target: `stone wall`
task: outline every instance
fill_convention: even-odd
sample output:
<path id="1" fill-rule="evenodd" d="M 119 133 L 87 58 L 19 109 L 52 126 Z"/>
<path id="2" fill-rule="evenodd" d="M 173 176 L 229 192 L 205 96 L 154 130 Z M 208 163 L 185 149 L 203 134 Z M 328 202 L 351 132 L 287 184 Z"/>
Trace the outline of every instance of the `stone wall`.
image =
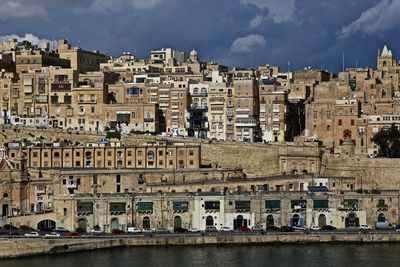
<path id="1" fill-rule="evenodd" d="M 0 258 L 12 258 L 48 254 L 61 253 L 99 249 L 115 247 L 138 246 L 163 246 L 180 245 L 193 246 L 231 244 L 229 245 L 240 244 L 276 244 L 283 243 L 292 244 L 323 243 L 369 243 L 392 242 L 400 242 L 400 235 L 394 234 L 369 233 L 363 234 L 355 232 L 354 234 L 312 233 L 308 235 L 298 234 L 287 234 L 283 233 L 279 234 L 258 235 L 222 236 L 205 236 L 167 237 L 156 237 L 152 238 L 144 237 L 114 238 L 99 238 L 93 239 L 89 238 L 59 239 L 28 239 L 24 238 L 12 239 L 0 239 Z"/>
<path id="2" fill-rule="evenodd" d="M 400 159 L 372 158 L 357 156 L 349 158 L 343 158 L 331 155 L 325 155 L 324 158 L 322 170 L 322 176 L 334 176 L 338 177 L 342 176 L 347 177 L 356 177 L 357 187 L 368 190 L 375 189 L 393 189 L 397 190 L 400 189 Z"/>

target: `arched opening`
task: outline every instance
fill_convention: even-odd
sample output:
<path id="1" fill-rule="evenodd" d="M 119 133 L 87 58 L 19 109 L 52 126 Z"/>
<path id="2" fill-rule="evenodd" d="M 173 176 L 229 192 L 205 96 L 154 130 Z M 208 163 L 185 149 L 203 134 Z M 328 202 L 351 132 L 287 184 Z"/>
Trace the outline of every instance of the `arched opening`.
<path id="1" fill-rule="evenodd" d="M 8 198 L 8 193 L 4 193 L 3 195 L 3 199 Z"/>
<path id="2" fill-rule="evenodd" d="M 111 221 L 111 231 L 117 229 L 119 229 L 118 219 L 117 218 L 113 218 Z"/>
<path id="3" fill-rule="evenodd" d="M 275 225 L 274 220 L 274 219 L 273 215 L 268 215 L 266 221 L 266 222 L 267 227 L 270 227 Z"/>
<path id="4" fill-rule="evenodd" d="M 292 220 L 292 226 L 296 226 L 299 224 L 300 216 L 298 214 L 294 214 L 296 215 L 293 215 Z"/>
<path id="5" fill-rule="evenodd" d="M 386 97 L 386 91 L 384 90 L 382 90 L 381 95 L 382 98 Z"/>
<path id="6" fill-rule="evenodd" d="M 147 216 L 143 218 L 143 229 L 150 229 L 150 218 Z"/>
<path id="7" fill-rule="evenodd" d="M 318 226 L 321 227 L 326 226 L 326 216 L 324 214 L 320 214 L 318 218 Z"/>
<path id="8" fill-rule="evenodd" d="M 347 129 L 343 131 L 343 139 L 348 140 L 350 140 L 352 138 L 352 134 L 351 130 Z"/>
<path id="9" fill-rule="evenodd" d="M 180 216 L 175 216 L 174 221 L 174 228 L 182 228 L 182 220 Z"/>
<path id="10" fill-rule="evenodd" d="M 39 222 L 38 221 L 37 228 L 38 230 L 43 231 L 50 231 L 54 230 L 56 226 L 56 222 L 52 220 L 46 219 L 48 220 L 43 220 Z"/>
<path id="11" fill-rule="evenodd" d="M 202 139 L 206 139 L 207 137 L 207 132 L 204 130 L 200 130 L 198 133 L 198 138 Z"/>
<path id="12" fill-rule="evenodd" d="M 236 219 L 234 219 L 234 230 L 238 229 L 243 226 L 246 227 L 248 226 L 248 221 L 245 219 L 244 219 L 242 215 L 238 215 Z"/>
<path id="13" fill-rule="evenodd" d="M 356 213 L 352 212 L 348 214 L 345 220 L 345 226 L 346 228 L 357 227 L 359 226 L 359 218 L 358 218 Z"/>
<path id="14" fill-rule="evenodd" d="M 206 226 L 214 226 L 214 220 L 212 216 L 207 216 L 206 219 Z"/>
<path id="15" fill-rule="evenodd" d="M 384 213 L 380 213 L 378 216 L 378 222 L 386 222 L 386 218 Z"/>
<path id="16" fill-rule="evenodd" d="M 84 218 L 80 218 L 78 221 L 78 229 L 82 230 L 87 231 L 87 220 Z"/>
<path id="17" fill-rule="evenodd" d="M 387 62 L 385 61 L 383 61 L 383 67 L 386 67 L 387 66 Z"/>
<path id="18" fill-rule="evenodd" d="M 291 174 L 297 174 L 298 172 L 298 170 L 297 169 L 293 169 L 292 171 L 291 169 Z"/>

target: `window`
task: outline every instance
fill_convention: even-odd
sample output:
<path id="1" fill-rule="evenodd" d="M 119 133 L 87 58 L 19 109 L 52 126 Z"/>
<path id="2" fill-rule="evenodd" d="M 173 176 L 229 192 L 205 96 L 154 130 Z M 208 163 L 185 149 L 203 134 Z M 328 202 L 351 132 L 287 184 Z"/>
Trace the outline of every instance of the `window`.
<path id="1" fill-rule="evenodd" d="M 281 203 L 280 200 L 266 200 L 265 203 L 265 208 L 268 209 L 280 210 Z"/>
<path id="2" fill-rule="evenodd" d="M 189 155 L 192 156 L 194 155 L 194 151 L 193 150 L 189 150 Z"/>
<path id="3" fill-rule="evenodd" d="M 142 165 L 142 161 L 140 160 L 139 159 L 137 165 L 140 166 Z"/>
<path id="4" fill-rule="evenodd" d="M 317 111 L 313 111 L 313 119 L 317 119 L 318 114 Z"/>
<path id="5" fill-rule="evenodd" d="M 116 183 L 121 183 L 121 175 L 116 175 Z"/>
<path id="6" fill-rule="evenodd" d="M 173 202 L 173 211 L 180 211 L 184 212 L 188 211 L 188 204 L 190 203 L 186 202 Z"/>
<path id="7" fill-rule="evenodd" d="M 342 119 L 339 119 L 338 121 L 338 125 L 341 126 L 342 126 Z"/>
<path id="8" fill-rule="evenodd" d="M 206 201 L 204 205 L 205 210 L 219 210 L 220 208 L 220 202 L 218 201 Z"/>
<path id="9" fill-rule="evenodd" d="M 355 120 L 353 119 L 351 119 L 351 126 L 354 126 L 355 124 Z"/>
<path id="10" fill-rule="evenodd" d="M 162 150 L 159 151 L 159 156 L 163 156 L 163 154 L 164 154 Z"/>
<path id="11" fill-rule="evenodd" d="M 313 208 L 316 209 L 328 209 L 329 207 L 329 201 L 327 200 L 314 200 L 313 204 Z"/>

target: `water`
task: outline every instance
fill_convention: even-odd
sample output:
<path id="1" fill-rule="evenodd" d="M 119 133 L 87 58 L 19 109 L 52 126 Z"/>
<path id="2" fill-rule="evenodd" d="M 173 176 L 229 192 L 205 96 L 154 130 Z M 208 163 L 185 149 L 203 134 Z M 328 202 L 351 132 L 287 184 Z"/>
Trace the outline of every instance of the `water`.
<path id="1" fill-rule="evenodd" d="M 383 267 L 400 266 L 400 244 L 373 244 L 359 245 L 325 244 L 323 245 L 310 245 L 232 246 L 190 247 L 153 247 L 131 248 L 121 248 L 75 253 L 33 257 L 20 259 L 6 260 L 0 260 L 0 267 L 83 267 L 132 267 L 163 266 L 167 267 L 188 266 L 192 267 L 201 266 L 282 266 L 289 267 L 294 266 L 298 267 L 319 266 L 344 266 L 355 267 L 359 266 L 368 267 L 385 266 Z"/>

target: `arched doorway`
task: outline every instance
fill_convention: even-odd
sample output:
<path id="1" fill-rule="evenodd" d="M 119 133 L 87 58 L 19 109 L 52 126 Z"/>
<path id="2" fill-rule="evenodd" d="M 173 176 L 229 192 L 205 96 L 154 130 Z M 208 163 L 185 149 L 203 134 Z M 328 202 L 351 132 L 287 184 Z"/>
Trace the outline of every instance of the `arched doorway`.
<path id="1" fill-rule="evenodd" d="M 301 222 L 300 218 L 301 219 L 299 215 L 298 214 L 294 214 L 291 219 L 291 226 L 301 226 Z"/>
<path id="2" fill-rule="evenodd" d="M 87 220 L 84 218 L 80 218 L 78 221 L 78 228 L 83 230 L 86 231 L 87 229 Z"/>
<path id="3" fill-rule="evenodd" d="M 238 215 L 234 221 L 234 230 L 236 230 L 243 226 L 246 227 L 248 226 L 248 222 L 242 215 Z"/>
<path id="4" fill-rule="evenodd" d="M 40 221 L 37 225 L 37 229 L 42 230 L 40 231 L 45 231 L 54 230 L 56 226 L 56 222 L 52 220 L 47 219 L 49 220 L 44 220 Z"/>
<path id="5" fill-rule="evenodd" d="M 212 216 L 207 216 L 206 219 L 206 226 L 214 226 L 214 220 Z"/>
<path id="6" fill-rule="evenodd" d="M 174 221 L 174 228 L 182 228 L 182 220 L 180 216 L 175 216 Z"/>
<path id="7" fill-rule="evenodd" d="M 345 226 L 346 228 L 357 227 L 359 226 L 359 218 L 358 218 L 356 213 L 352 212 L 348 214 L 345 220 Z"/>
<path id="8" fill-rule="evenodd" d="M 143 229 L 150 229 L 150 218 L 147 216 L 143 218 Z"/>
<path id="9" fill-rule="evenodd" d="M 266 221 L 267 228 L 268 227 L 276 225 L 274 223 L 274 217 L 272 215 L 268 215 Z"/>
<path id="10" fill-rule="evenodd" d="M 199 131 L 198 134 L 198 138 L 202 139 L 206 139 L 207 137 L 207 131 L 203 129 Z"/>
<path id="11" fill-rule="evenodd" d="M 117 218 L 113 218 L 111 221 L 111 231 L 115 229 L 118 229 L 119 227 L 118 220 Z"/>
<path id="12" fill-rule="evenodd" d="M 321 227 L 326 226 L 326 216 L 324 214 L 320 214 L 318 218 L 318 226 Z"/>
<path id="13" fill-rule="evenodd" d="M 386 222 L 386 218 L 384 213 L 380 213 L 378 216 L 378 222 Z"/>

